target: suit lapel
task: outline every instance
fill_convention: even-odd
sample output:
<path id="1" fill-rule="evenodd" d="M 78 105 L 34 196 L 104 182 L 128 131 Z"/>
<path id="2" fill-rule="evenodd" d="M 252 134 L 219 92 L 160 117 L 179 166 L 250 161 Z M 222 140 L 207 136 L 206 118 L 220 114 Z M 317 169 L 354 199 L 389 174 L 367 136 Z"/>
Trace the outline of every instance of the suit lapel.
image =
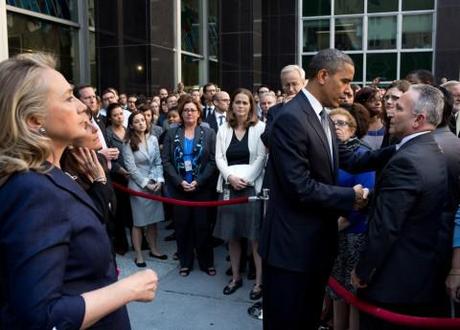
<path id="1" fill-rule="evenodd" d="M 103 217 L 99 210 L 96 208 L 93 202 L 87 193 L 75 182 L 63 172 L 57 168 L 53 168 L 46 176 L 57 186 L 64 190 L 65 190 L 71 194 L 94 211 L 94 212 L 98 217 L 101 222 L 104 223 Z"/>
<path id="2" fill-rule="evenodd" d="M 332 134 L 335 131 L 331 128 L 332 142 L 334 155 L 334 162 L 335 168 L 332 168 L 331 153 L 329 147 L 328 140 L 323 128 L 318 118 L 316 113 L 304 93 L 302 91 L 298 93 L 303 98 L 303 102 L 301 102 L 303 108 L 308 117 L 309 122 L 314 129 L 318 136 L 321 143 L 326 151 L 329 162 L 329 167 L 333 175 L 335 174 L 335 170 L 337 168 L 336 161 L 337 157 L 336 155 L 337 151 L 335 147 L 334 148 L 335 143 L 334 134 Z M 328 116 L 329 123 L 331 127 L 331 123 L 331 122 Z"/>

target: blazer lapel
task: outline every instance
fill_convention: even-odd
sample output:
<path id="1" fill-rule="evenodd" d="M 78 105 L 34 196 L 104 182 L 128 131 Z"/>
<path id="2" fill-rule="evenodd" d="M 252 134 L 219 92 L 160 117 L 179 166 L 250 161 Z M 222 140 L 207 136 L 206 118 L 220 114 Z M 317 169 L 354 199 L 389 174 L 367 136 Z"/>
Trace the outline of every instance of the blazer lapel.
<path id="1" fill-rule="evenodd" d="M 195 128 L 194 135 L 193 146 L 192 150 L 195 150 L 197 144 L 200 139 L 201 131 L 202 128 L 198 124 Z"/>
<path id="2" fill-rule="evenodd" d="M 57 168 L 53 168 L 50 172 L 47 173 L 47 177 L 57 186 L 64 190 L 65 190 L 71 194 L 79 200 L 84 204 L 91 208 L 98 217 L 100 221 L 104 223 L 103 217 L 99 210 L 96 208 L 93 202 L 87 193 L 75 182 L 63 172 Z"/>

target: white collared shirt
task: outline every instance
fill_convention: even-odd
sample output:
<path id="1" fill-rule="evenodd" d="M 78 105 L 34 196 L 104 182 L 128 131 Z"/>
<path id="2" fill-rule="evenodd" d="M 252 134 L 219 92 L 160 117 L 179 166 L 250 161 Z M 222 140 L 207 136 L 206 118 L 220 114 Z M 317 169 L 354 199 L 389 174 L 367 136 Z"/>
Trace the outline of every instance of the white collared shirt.
<path id="1" fill-rule="evenodd" d="M 430 131 L 422 131 L 424 132 L 420 132 L 414 133 L 404 137 L 401 141 L 400 143 L 396 144 L 396 150 L 399 150 L 403 145 L 411 140 L 416 137 L 425 134 L 432 132 Z"/>
<path id="2" fill-rule="evenodd" d="M 216 119 L 216 122 L 218 126 L 221 126 L 219 118 L 222 116 L 223 116 L 222 125 L 226 122 L 226 112 L 220 112 L 216 111 L 216 107 L 214 110 L 214 115 Z"/>
<path id="3" fill-rule="evenodd" d="M 320 123 L 321 123 L 321 118 L 320 114 L 324 107 L 321 104 L 316 98 L 316 97 L 312 95 L 309 91 L 304 88 L 303 87 L 302 91 L 307 98 L 315 112 Z"/>

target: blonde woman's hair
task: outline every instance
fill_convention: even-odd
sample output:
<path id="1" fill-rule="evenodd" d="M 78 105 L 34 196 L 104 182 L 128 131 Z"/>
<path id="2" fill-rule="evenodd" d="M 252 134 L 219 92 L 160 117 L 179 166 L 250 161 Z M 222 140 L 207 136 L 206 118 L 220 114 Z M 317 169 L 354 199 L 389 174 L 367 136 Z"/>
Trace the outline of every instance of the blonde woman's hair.
<path id="1" fill-rule="evenodd" d="M 47 85 L 42 78 L 44 70 L 55 68 L 55 60 L 52 56 L 42 53 L 33 53 L 29 54 L 21 54 L 0 63 L 0 180 L 0 184 L 15 172 L 31 170 L 44 171 L 43 163 L 51 153 L 50 139 L 37 131 L 29 128 L 27 124 L 29 119 L 34 118 L 39 121 L 44 121 L 47 114 L 46 104 L 47 98 Z"/>

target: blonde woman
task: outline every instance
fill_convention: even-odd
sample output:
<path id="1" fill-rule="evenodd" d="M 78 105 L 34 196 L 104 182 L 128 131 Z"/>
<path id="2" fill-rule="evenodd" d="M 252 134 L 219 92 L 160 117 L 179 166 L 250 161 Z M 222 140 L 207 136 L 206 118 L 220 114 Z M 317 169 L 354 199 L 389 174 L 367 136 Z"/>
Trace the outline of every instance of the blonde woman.
<path id="1" fill-rule="evenodd" d="M 0 63 L 0 190 L 0 279 L 0 328 L 5 329 L 76 329 L 94 327 L 101 329 L 130 329 L 129 319 L 124 305 L 131 301 L 149 301 L 154 298 L 157 284 L 157 275 L 151 270 L 137 273 L 118 282 L 109 238 L 106 233 L 102 216 L 89 197 L 70 177 L 60 170 L 59 162 L 64 149 L 74 141 L 83 137 L 89 121 L 84 113 L 85 106 L 73 96 L 71 86 L 60 73 L 54 70 L 53 60 L 46 55 L 28 54 L 9 59 Z"/>

